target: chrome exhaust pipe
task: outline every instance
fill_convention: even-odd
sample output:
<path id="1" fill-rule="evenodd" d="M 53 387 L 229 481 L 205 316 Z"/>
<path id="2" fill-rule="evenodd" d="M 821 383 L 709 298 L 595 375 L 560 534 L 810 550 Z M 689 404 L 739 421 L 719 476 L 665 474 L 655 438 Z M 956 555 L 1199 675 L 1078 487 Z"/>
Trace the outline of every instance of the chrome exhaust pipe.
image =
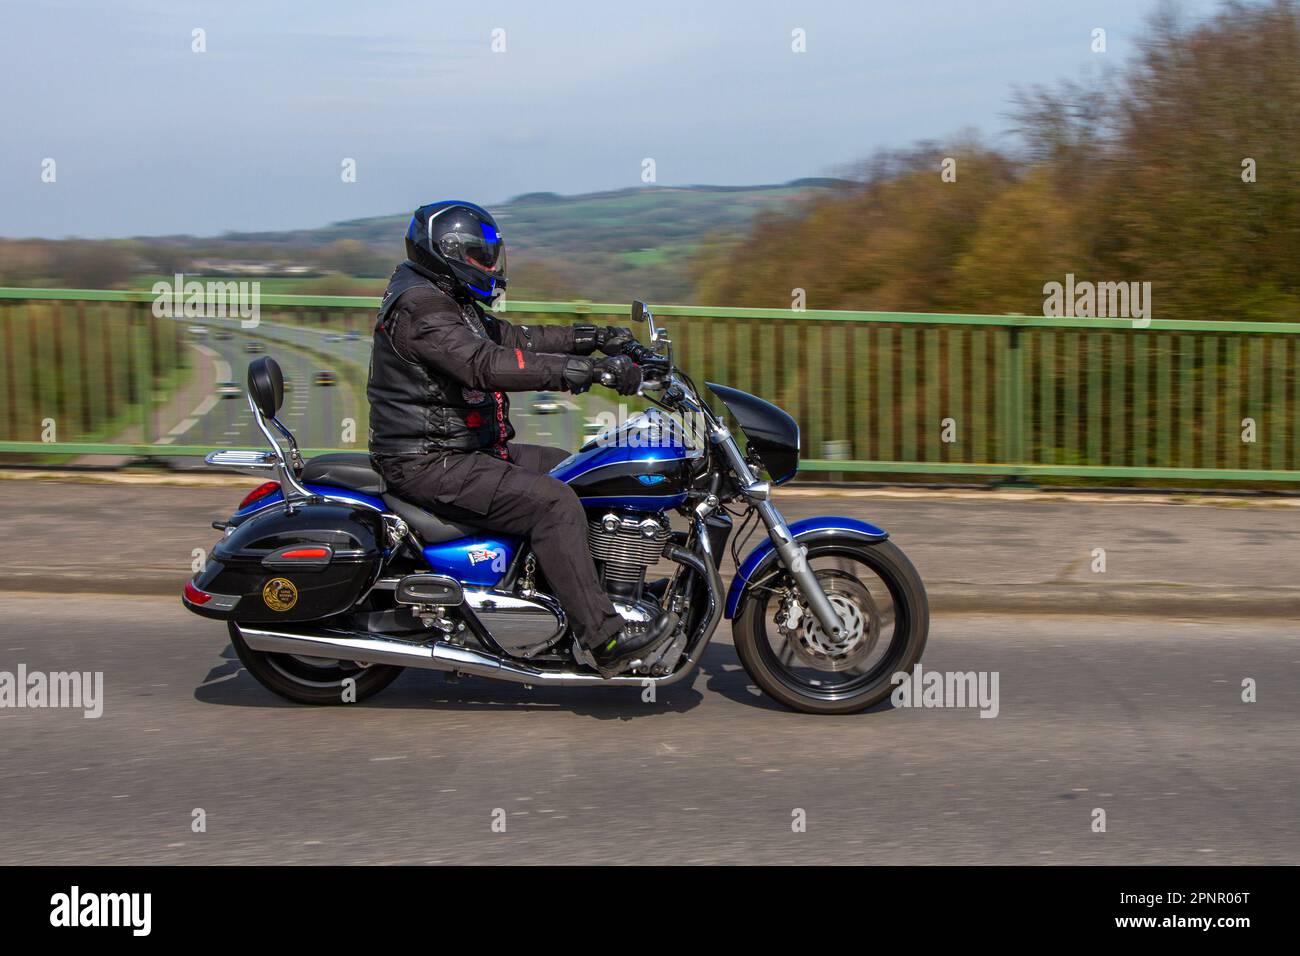
<path id="1" fill-rule="evenodd" d="M 352 661 L 364 664 L 382 664 L 456 673 L 529 685 L 568 687 L 581 686 L 645 686 L 650 683 L 664 686 L 681 678 L 681 673 L 656 678 L 627 675 L 605 678 L 593 673 L 547 670 L 521 664 L 484 652 L 446 642 L 422 644 L 354 632 L 331 630 L 280 631 L 235 623 L 235 628 L 248 647 L 257 651 Z"/>
<path id="2" fill-rule="evenodd" d="M 352 661 L 365 664 L 381 664 L 439 669 L 434 664 L 430 646 L 358 632 L 318 629 L 289 632 L 235 623 L 234 627 L 247 645 L 254 650 L 270 653 L 278 653 Z"/>

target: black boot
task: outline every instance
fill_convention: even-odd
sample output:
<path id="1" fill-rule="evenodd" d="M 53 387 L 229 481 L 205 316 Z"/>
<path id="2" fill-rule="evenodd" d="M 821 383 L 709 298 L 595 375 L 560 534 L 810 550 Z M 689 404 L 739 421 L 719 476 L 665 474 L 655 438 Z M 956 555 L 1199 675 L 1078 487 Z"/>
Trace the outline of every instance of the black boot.
<path id="1" fill-rule="evenodd" d="M 671 612 L 666 612 L 653 621 L 639 622 L 628 621 L 619 632 L 590 651 L 602 676 L 608 678 L 623 672 L 631 664 L 647 655 L 660 642 L 673 633 L 679 621 L 678 614 Z"/>

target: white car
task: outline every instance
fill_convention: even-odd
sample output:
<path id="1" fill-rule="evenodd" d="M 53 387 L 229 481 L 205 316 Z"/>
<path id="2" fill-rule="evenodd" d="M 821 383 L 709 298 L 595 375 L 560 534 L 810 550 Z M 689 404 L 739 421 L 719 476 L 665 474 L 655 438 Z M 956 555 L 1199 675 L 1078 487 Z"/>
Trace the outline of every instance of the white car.
<path id="1" fill-rule="evenodd" d="M 562 412 L 565 407 L 564 403 L 553 394 L 545 392 L 541 392 L 536 395 L 531 404 L 532 412 L 539 415 L 552 414 Z"/>
<path id="2" fill-rule="evenodd" d="M 216 390 L 219 397 L 223 399 L 237 399 L 243 396 L 242 390 L 238 384 L 231 381 L 225 382 L 218 382 L 216 386 Z"/>
<path id="3" fill-rule="evenodd" d="M 192 335 L 198 337 L 205 337 L 208 335 L 209 331 L 206 326 L 198 325 L 188 326 L 187 331 Z"/>

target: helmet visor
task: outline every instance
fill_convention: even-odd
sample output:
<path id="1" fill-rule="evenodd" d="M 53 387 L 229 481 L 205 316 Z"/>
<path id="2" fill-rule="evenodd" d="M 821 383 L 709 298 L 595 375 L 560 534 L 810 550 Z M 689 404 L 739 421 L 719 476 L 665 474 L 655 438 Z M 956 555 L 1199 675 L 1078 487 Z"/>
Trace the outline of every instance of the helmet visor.
<path id="1" fill-rule="evenodd" d="M 441 210 L 430 216 L 428 223 L 430 245 L 446 258 L 480 270 L 490 276 L 505 277 L 505 253 L 503 240 L 495 225 L 474 210 L 464 206 L 454 205 Z"/>

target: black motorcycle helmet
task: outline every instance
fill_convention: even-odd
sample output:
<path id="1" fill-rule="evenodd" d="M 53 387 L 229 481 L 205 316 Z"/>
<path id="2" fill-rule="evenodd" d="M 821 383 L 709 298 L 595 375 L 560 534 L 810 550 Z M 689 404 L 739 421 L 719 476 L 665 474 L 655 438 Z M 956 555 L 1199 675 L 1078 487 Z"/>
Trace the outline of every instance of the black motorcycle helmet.
<path id="1" fill-rule="evenodd" d="M 464 201 L 441 201 L 419 207 L 412 216 L 405 239 L 408 257 L 426 268 L 449 276 L 476 298 L 489 303 L 498 290 L 507 287 L 505 245 L 494 218 L 484 208 Z"/>

